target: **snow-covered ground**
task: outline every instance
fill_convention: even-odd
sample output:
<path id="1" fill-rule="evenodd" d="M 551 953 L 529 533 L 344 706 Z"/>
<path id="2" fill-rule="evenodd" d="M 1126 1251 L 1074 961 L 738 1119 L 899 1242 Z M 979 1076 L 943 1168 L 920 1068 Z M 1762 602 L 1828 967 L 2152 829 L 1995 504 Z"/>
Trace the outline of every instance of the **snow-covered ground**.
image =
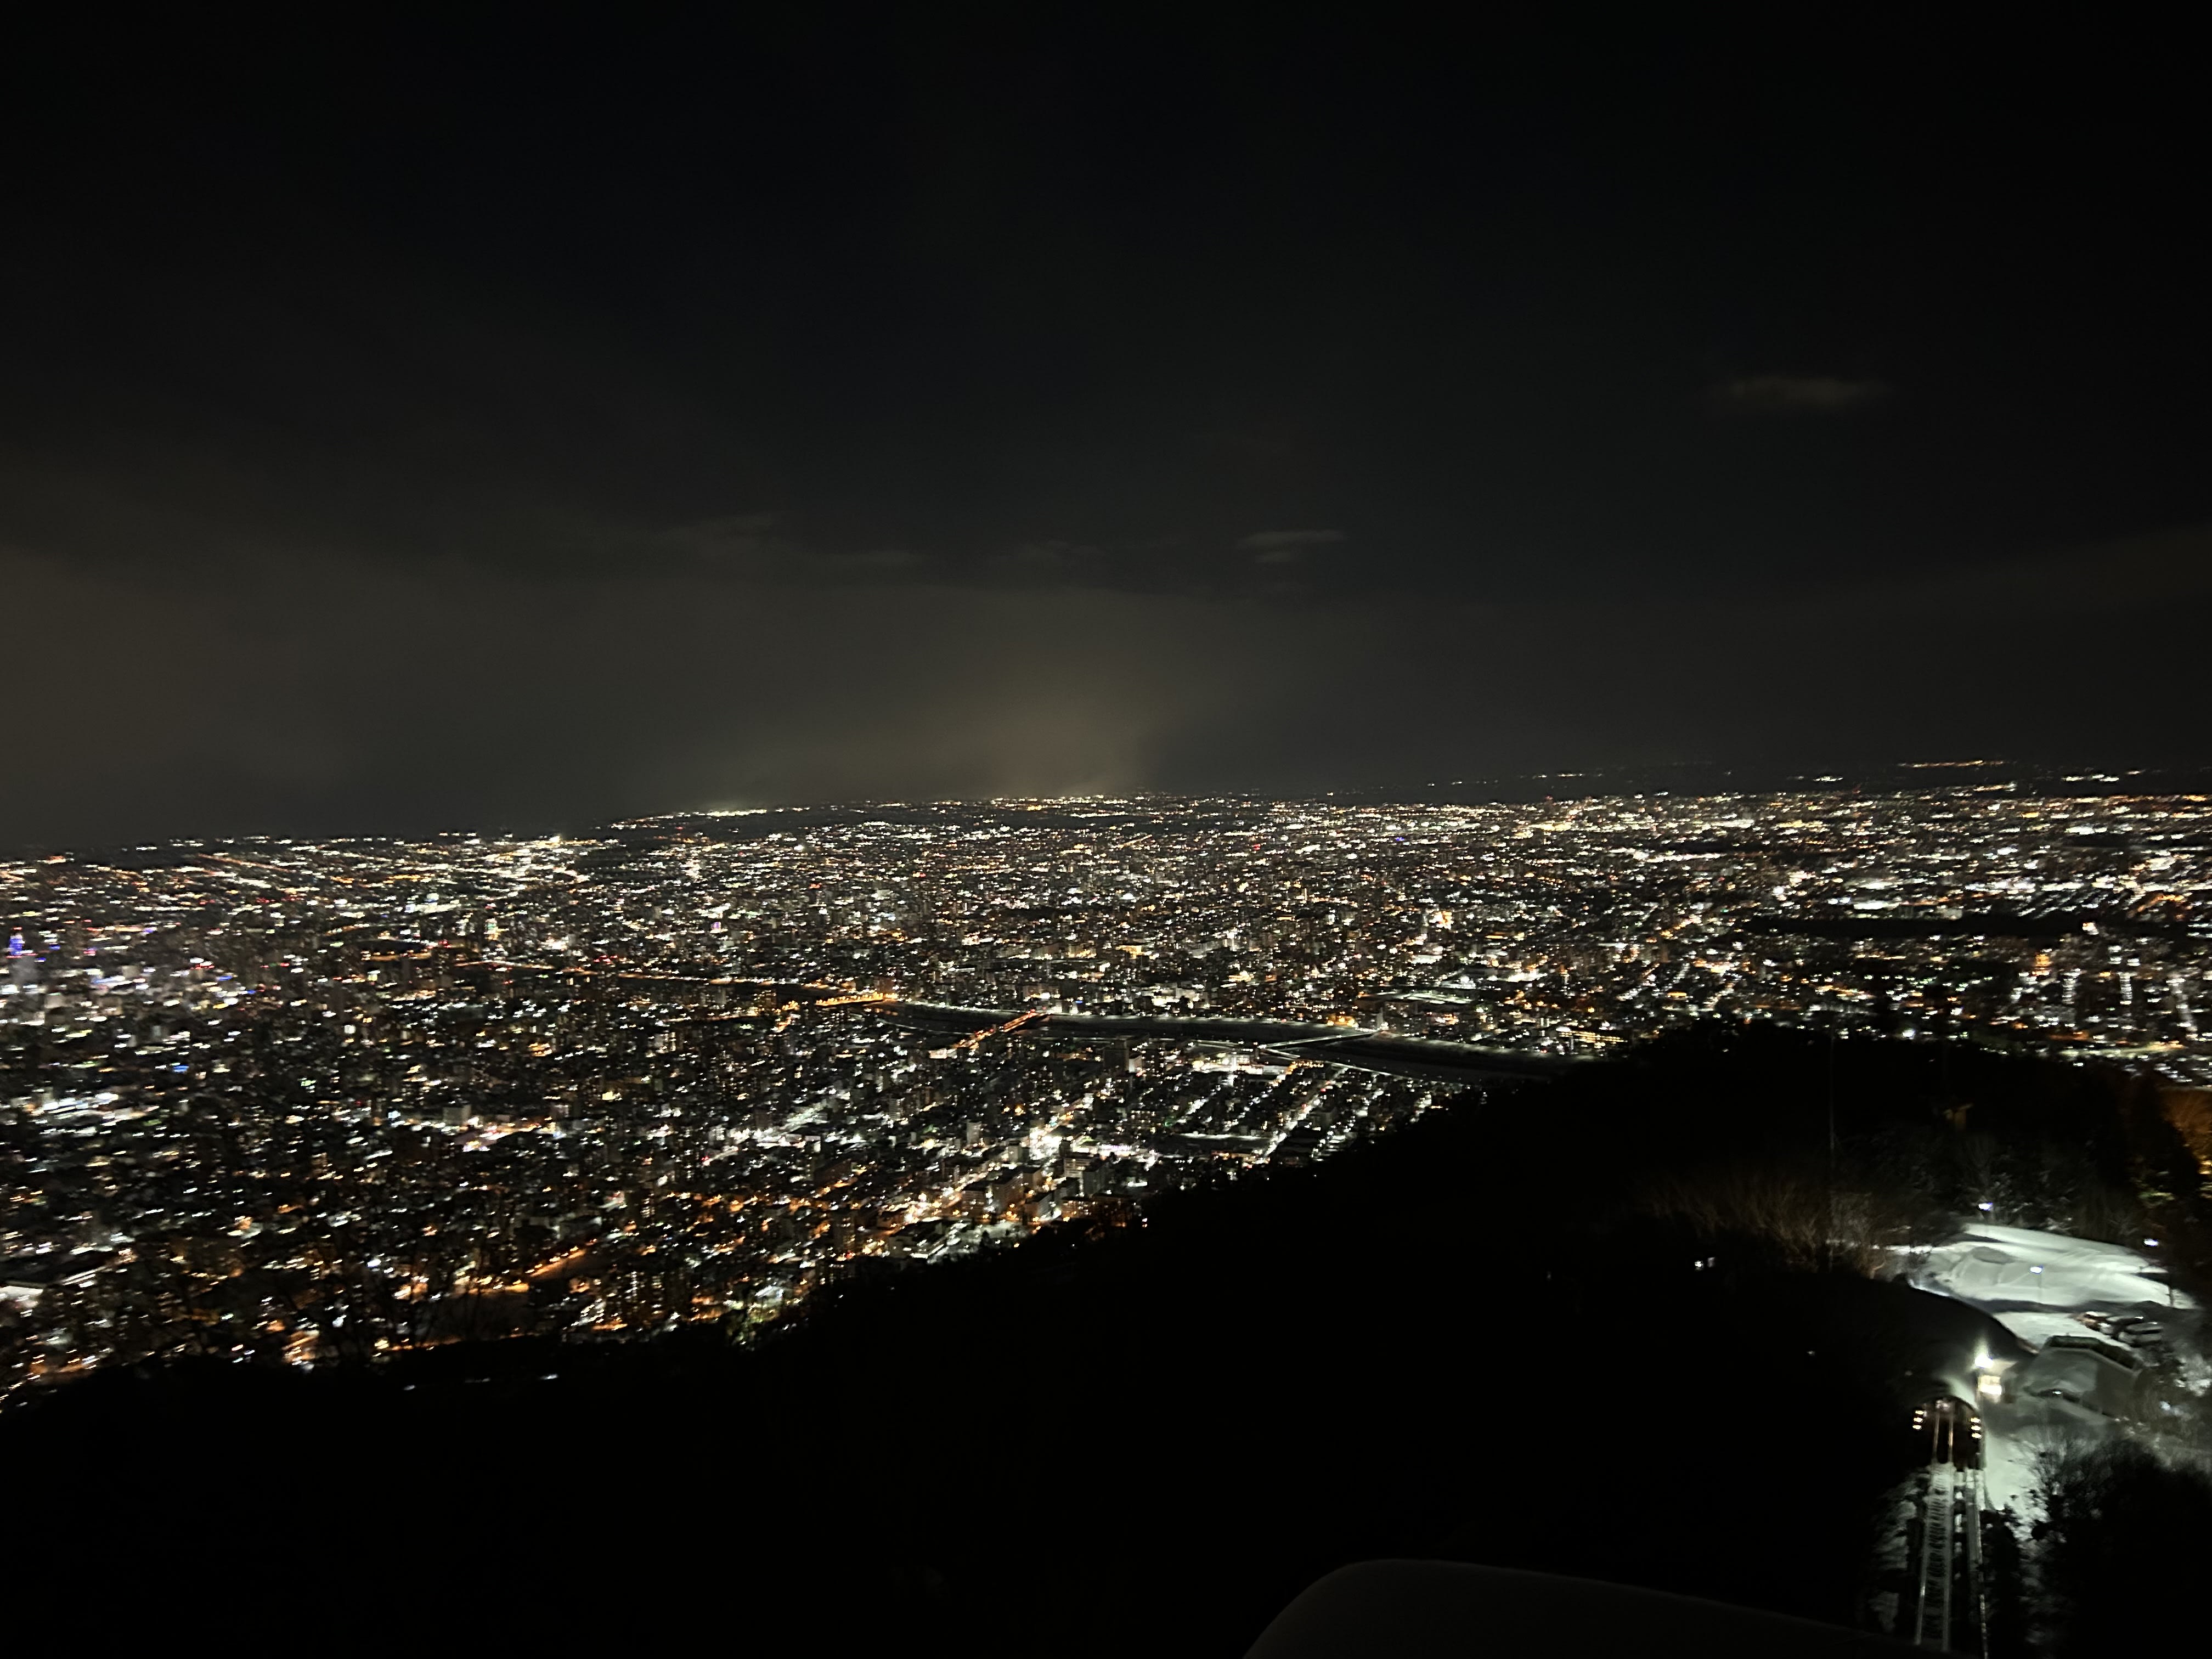
<path id="1" fill-rule="evenodd" d="M 2143 1313 L 2154 1316 L 2196 1307 L 2194 1301 L 2155 1277 L 2153 1260 L 2137 1249 L 1977 1221 L 1967 1224 L 1961 1241 L 1930 1250 L 1910 1273 L 1914 1283 L 1983 1308 L 2030 1344 L 2039 1346 L 2063 1330 L 2078 1334 L 2084 1328 L 2071 1315 L 2082 1310 Z"/>
<path id="2" fill-rule="evenodd" d="M 1995 1224 L 1978 1218 L 1966 1224 L 1958 1242 L 1910 1253 L 1900 1265 L 1905 1278 L 1917 1287 L 1954 1297 L 1990 1314 L 2032 1350 L 2044 1351 L 2055 1335 L 2094 1335 L 2077 1313 L 2137 1314 L 2159 1320 L 2175 1359 L 2193 1382 L 2203 1369 L 2197 1304 L 2158 1277 L 2151 1240 L 2138 1249 Z M 2006 1374 L 2014 1369 L 1996 1359 L 1986 1369 L 2005 1380 L 2005 1400 L 1984 1402 L 1986 1504 L 2029 1516 L 2039 1455 L 2121 1431 L 2120 1419 L 2088 1404 L 2031 1393 Z M 2029 1361 L 2030 1381 L 2055 1364 Z M 2084 1354 L 2075 1368 L 2096 1370 L 2100 1364 Z"/>

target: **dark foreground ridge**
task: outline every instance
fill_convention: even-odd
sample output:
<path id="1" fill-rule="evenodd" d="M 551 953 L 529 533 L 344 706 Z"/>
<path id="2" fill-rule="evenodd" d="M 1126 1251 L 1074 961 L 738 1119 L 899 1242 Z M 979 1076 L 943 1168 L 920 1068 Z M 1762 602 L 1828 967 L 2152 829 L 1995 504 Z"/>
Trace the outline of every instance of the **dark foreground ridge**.
<path id="1" fill-rule="evenodd" d="M 1338 1569 L 1308 1589 L 1267 1628 L 1249 1659 L 1461 1659 L 1471 1651 L 1496 1656 L 1571 1654 L 1694 1653 L 1701 1659 L 1832 1659 L 1838 1655 L 1896 1655 L 1902 1650 L 1882 1636 L 1705 1601 L 1583 1579 L 1434 1560 L 1378 1560 Z"/>
<path id="2" fill-rule="evenodd" d="M 301 1374 L 210 1365 L 78 1384 L 0 1424 L 16 1521 L 14 1571 L 39 1607 L 89 1634 L 125 1613 L 186 1607 L 239 1635 L 278 1633 L 307 1613 L 403 1631 L 649 1630 L 666 1618 L 711 1616 L 734 1648 L 804 1629 L 814 1651 L 966 1651 L 1014 1640 L 1061 1654 L 1239 1654 L 1302 1589 L 1349 1561 L 1431 1557 L 1580 1575 L 1850 1626 L 1865 1605 L 1874 1515 L 1914 1457 L 1908 1413 L 1959 1352 L 2003 1336 L 1972 1310 L 1804 1255 L 1786 1224 L 1746 1223 L 1719 1170 L 1795 1170 L 1826 1147 L 1831 1071 L 1841 1159 L 1903 1226 L 1939 1226 L 1968 1117 L 2054 1205 L 2148 1184 L 2195 1191 L 2148 1088 L 2117 1076 L 1973 1051 L 1754 1034 L 1691 1037 L 1439 1111 L 1320 1165 L 1173 1196 L 1140 1222 L 1048 1231 L 1019 1249 L 858 1285 L 749 1352 L 703 1344 L 456 1346 L 370 1370 Z M 2167 1219 L 2184 1255 L 2201 1236 L 2179 1211 Z"/>

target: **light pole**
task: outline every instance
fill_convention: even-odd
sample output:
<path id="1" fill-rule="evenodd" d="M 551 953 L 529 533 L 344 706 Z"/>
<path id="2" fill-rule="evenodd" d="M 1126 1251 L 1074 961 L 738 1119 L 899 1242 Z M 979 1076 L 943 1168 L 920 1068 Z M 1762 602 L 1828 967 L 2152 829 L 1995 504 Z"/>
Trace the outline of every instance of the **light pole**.
<path id="1" fill-rule="evenodd" d="M 2174 1286 L 2171 1275 L 2164 1273 L 2163 1269 L 2156 1269 L 2154 1263 L 2154 1270 L 2159 1271 L 2166 1282 L 2169 1296 L 2169 1308 L 2176 1306 Z M 2156 1249 L 2160 1242 L 2157 1238 L 2145 1237 L 2142 1242 L 2145 1247 Z"/>
<path id="2" fill-rule="evenodd" d="M 2041 1265 L 2031 1266 L 2031 1273 L 2037 1276 L 2035 1280 L 2038 1289 L 2039 1307 L 2044 1305 L 2044 1297 L 2041 1277 L 2045 1270 Z"/>

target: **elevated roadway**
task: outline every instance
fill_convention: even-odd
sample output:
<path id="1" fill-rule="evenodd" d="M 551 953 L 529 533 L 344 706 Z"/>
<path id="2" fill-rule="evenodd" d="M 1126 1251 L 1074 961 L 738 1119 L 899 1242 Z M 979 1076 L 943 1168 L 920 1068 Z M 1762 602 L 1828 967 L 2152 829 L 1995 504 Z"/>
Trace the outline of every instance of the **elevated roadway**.
<path id="1" fill-rule="evenodd" d="M 977 1008 L 905 1000 L 884 1000 L 875 1005 L 884 1018 L 898 1023 L 960 1035 L 962 1048 L 1016 1030 L 1040 1035 L 1174 1039 L 1244 1046 L 1287 1060 L 1301 1059 L 1393 1074 L 1473 1083 L 1509 1080 L 1551 1080 L 1577 1060 L 1319 1023 L 1191 1017 L 1075 1014 Z"/>

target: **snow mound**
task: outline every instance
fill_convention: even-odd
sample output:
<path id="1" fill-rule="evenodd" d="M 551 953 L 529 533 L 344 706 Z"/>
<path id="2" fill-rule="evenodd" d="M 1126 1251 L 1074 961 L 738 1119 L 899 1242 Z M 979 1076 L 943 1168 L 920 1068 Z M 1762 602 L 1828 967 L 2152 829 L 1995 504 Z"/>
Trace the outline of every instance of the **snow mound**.
<path id="1" fill-rule="evenodd" d="M 1970 1224 L 1961 1241 L 1931 1250 L 1918 1276 L 1929 1286 L 1993 1310 L 2007 1307 L 2062 1313 L 2085 1309 L 2185 1309 L 2197 1304 L 2152 1275 L 2154 1265 L 2138 1251 L 2122 1246 L 1984 1223 Z M 2039 1330 L 2036 1340 L 2047 1340 L 2048 1330 Z"/>

